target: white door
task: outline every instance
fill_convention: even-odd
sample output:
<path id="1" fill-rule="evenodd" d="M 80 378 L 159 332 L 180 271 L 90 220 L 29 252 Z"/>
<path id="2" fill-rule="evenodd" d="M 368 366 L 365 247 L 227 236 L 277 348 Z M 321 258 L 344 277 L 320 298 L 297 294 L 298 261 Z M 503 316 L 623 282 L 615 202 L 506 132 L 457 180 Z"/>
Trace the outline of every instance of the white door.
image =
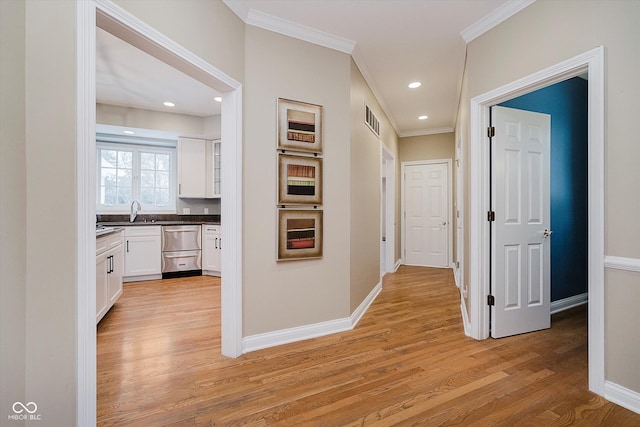
<path id="1" fill-rule="evenodd" d="M 405 181 L 405 263 L 409 265 L 440 267 L 448 267 L 449 263 L 448 220 L 449 216 L 448 163 L 431 163 L 429 164 L 420 164 L 406 165 L 404 177 Z"/>
<path id="2" fill-rule="evenodd" d="M 550 327 L 550 174 L 550 115 L 500 107 L 492 107 L 492 119 L 495 135 L 492 140 L 492 209 L 495 214 L 495 221 L 491 224 L 492 246 L 492 294 L 496 302 L 491 311 L 491 337 L 498 338 L 543 329 Z"/>

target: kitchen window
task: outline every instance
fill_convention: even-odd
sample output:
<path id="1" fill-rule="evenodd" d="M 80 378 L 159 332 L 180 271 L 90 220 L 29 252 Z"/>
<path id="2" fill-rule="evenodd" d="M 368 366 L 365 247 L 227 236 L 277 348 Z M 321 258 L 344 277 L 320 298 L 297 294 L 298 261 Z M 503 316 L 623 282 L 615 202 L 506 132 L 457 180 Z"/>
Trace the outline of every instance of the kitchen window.
<path id="1" fill-rule="evenodd" d="M 169 148 L 113 143 L 97 142 L 97 212 L 124 212 L 128 213 L 133 200 L 137 200 L 141 203 L 143 211 L 152 212 L 176 212 L 176 150 Z"/>

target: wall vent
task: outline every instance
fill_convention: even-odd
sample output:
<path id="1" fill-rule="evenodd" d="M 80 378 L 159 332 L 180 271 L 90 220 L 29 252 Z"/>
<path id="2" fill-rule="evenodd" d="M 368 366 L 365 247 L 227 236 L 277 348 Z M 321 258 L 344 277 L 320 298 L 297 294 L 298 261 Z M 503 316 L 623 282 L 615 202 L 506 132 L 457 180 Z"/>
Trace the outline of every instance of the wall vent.
<path id="1" fill-rule="evenodd" d="M 375 135 L 379 137 L 380 135 L 380 124 L 378 119 L 373 113 L 369 106 L 365 104 L 365 122 L 369 128 L 373 131 Z"/>

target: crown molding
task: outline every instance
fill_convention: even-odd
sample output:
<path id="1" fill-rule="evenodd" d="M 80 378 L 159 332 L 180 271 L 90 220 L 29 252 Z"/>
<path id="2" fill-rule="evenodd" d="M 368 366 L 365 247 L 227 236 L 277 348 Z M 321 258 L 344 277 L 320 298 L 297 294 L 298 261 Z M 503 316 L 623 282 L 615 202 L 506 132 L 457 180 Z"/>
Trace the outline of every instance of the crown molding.
<path id="1" fill-rule="evenodd" d="M 535 0 L 509 0 L 508 2 L 465 29 L 460 34 L 466 43 L 468 43 L 501 23 L 535 2 Z"/>
<path id="2" fill-rule="evenodd" d="M 223 0 L 224 3 L 239 17 L 247 24 L 318 45 L 349 54 L 353 52 L 356 42 L 352 40 L 337 36 L 303 25 L 248 8 L 240 0 Z"/>
<path id="3" fill-rule="evenodd" d="M 431 135 L 446 133 L 450 133 L 454 132 L 454 127 L 443 127 L 441 128 L 437 128 L 421 130 L 416 131 L 404 132 L 399 135 L 400 138 Z"/>

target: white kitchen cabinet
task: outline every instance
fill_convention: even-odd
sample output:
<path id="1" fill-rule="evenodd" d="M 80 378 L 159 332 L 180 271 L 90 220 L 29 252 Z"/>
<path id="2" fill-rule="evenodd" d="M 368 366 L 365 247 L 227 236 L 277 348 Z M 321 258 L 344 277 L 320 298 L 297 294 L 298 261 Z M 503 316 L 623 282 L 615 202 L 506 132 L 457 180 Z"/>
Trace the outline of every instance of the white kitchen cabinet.
<path id="1" fill-rule="evenodd" d="M 222 244 L 221 225 L 209 225 L 205 224 L 202 228 L 203 238 L 203 249 L 203 261 L 202 266 L 203 274 L 217 276 L 221 276 L 221 254 Z"/>
<path id="2" fill-rule="evenodd" d="M 215 140 L 180 137 L 178 143 L 178 196 L 182 198 L 219 198 L 221 185 L 220 176 L 220 140 Z"/>
<path id="3" fill-rule="evenodd" d="M 99 322 L 122 294 L 123 290 L 122 282 L 124 262 L 123 257 L 123 235 L 121 230 L 113 233 L 96 239 L 96 323 Z"/>
<path id="4" fill-rule="evenodd" d="M 125 255 L 124 270 L 124 281 L 129 282 L 147 280 L 161 279 L 161 226 L 153 225 L 146 225 L 144 226 L 129 226 L 125 227 L 125 236 L 124 251 Z"/>

